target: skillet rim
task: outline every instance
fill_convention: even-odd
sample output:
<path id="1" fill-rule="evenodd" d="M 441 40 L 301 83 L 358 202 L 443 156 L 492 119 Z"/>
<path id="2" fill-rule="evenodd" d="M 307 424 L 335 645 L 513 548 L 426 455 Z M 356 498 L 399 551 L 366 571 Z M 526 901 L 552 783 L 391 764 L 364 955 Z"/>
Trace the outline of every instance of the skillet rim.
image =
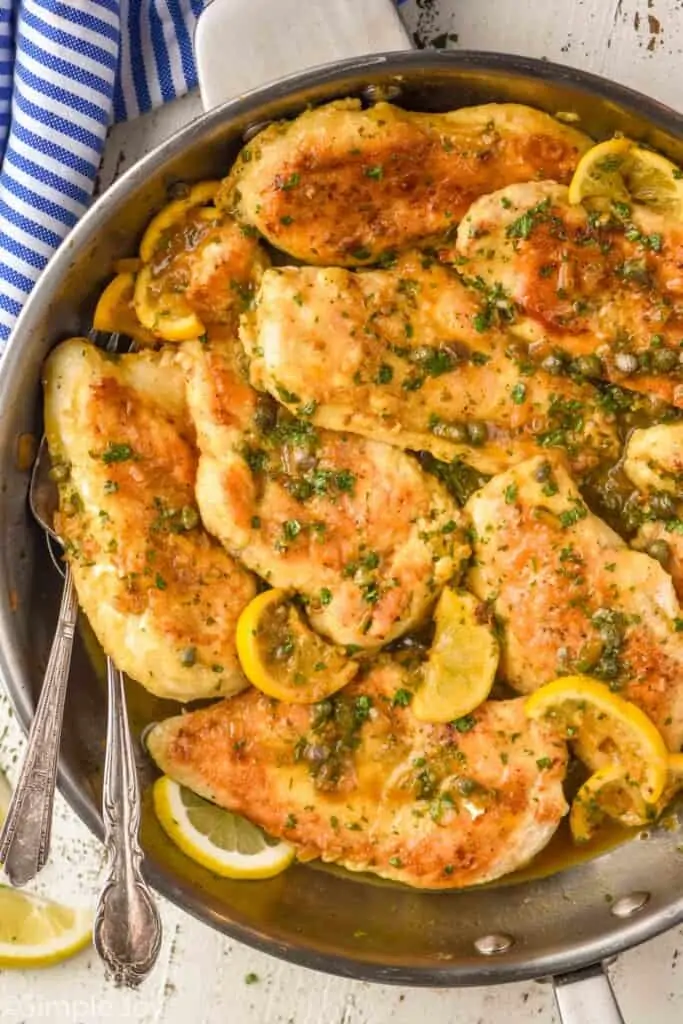
<path id="1" fill-rule="evenodd" d="M 42 317 L 68 271 L 73 255 L 97 232 L 99 219 L 111 219 L 132 193 L 170 157 L 187 150 L 225 122 L 243 117 L 254 109 L 304 90 L 326 86 L 349 77 L 371 80 L 374 75 L 411 77 L 415 72 L 446 70 L 454 67 L 523 76 L 556 85 L 564 85 L 628 108 L 651 124 L 683 140 L 683 116 L 661 102 L 600 76 L 556 63 L 503 53 L 464 50 L 460 51 L 399 51 L 333 62 L 270 83 L 223 104 L 186 125 L 125 172 L 89 209 L 55 253 L 29 298 L 13 330 L 0 365 L 0 410 L 12 399 L 8 381 L 21 376 L 21 339 Z M 683 922 L 683 897 L 657 908 L 656 904 L 632 921 L 624 920 L 609 937 L 585 942 L 578 937 L 569 941 L 569 948 L 527 959 L 519 951 L 499 960 L 466 960 L 459 966 L 448 960 L 432 966 L 407 967 L 389 966 L 344 955 L 313 950 L 302 941 L 283 943 L 256 927 L 222 918 L 204 904 L 199 889 L 179 881 L 167 870 L 145 859 L 142 865 L 147 882 L 172 903 L 231 938 L 298 965 L 357 980 L 425 987 L 451 987 L 522 981 L 575 971 L 614 956 Z M 0 610 L 0 673 L 23 730 L 27 733 L 34 708 L 12 655 L 12 631 Z M 86 826 L 102 841 L 102 820 L 76 774 L 60 763 L 58 784 L 61 793 Z"/>

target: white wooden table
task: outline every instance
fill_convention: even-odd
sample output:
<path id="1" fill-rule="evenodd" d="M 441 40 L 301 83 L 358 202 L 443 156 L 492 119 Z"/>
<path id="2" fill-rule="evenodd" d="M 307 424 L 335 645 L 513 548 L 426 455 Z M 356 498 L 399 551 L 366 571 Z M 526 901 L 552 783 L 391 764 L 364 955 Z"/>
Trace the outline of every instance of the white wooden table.
<path id="1" fill-rule="evenodd" d="M 535 983 L 459 991 L 388 988 L 333 978 L 286 964 L 227 940 L 170 905 L 163 904 L 165 944 L 156 970 L 140 991 L 131 993 L 106 986 L 97 958 L 90 952 L 43 972 L 0 972 L 0 1021 L 9 1024 L 40 1020 L 86 1024 L 110 1020 L 140 1024 L 335 1024 L 413 1024 L 419 1018 L 437 1024 L 557 1023 L 549 987 Z M 674 107 L 682 107 L 683 0 L 409 0 L 400 10 L 420 45 L 435 41 L 448 47 L 505 51 L 563 62 L 602 74 L 649 94 Z M 627 1024 L 678 1024 L 683 1018 L 682 928 L 620 958 L 610 970 Z M 52 859 L 35 888 L 64 901 L 91 903 L 102 864 L 100 847 L 59 799 Z M 199 98 L 191 95 L 131 125 L 113 130 L 103 166 L 103 188 L 140 156 L 200 112 Z M 0 692 L 0 763 L 12 777 L 24 741 L 6 700 Z"/>

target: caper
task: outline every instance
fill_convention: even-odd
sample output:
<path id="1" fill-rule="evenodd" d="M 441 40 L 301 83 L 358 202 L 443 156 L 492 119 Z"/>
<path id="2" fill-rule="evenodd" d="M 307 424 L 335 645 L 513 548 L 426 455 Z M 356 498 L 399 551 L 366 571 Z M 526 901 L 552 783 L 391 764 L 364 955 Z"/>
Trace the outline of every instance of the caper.
<path id="1" fill-rule="evenodd" d="M 666 567 L 670 559 L 671 551 L 669 544 L 664 540 L 653 540 L 647 547 L 647 552 L 650 556 L 658 561 L 662 566 Z"/>
<path id="2" fill-rule="evenodd" d="M 330 747 L 322 744 L 307 744 L 304 750 L 303 755 L 304 759 L 311 764 L 321 764 L 330 758 L 331 752 Z"/>
<path id="3" fill-rule="evenodd" d="M 414 347 L 409 356 L 411 362 L 418 363 L 422 363 L 427 361 L 433 355 L 434 351 L 432 347 L 425 345 Z"/>
<path id="4" fill-rule="evenodd" d="M 539 464 L 534 473 L 534 477 L 537 482 L 542 483 L 547 481 L 551 475 L 552 467 L 548 461 L 544 461 Z"/>
<path id="5" fill-rule="evenodd" d="M 64 482 L 69 479 L 71 468 L 71 464 L 67 462 L 55 462 L 51 467 L 48 474 L 50 479 L 55 482 L 58 483 Z"/>
<path id="6" fill-rule="evenodd" d="M 457 443 L 466 443 L 469 439 L 468 431 L 464 424 L 455 422 L 449 423 L 443 422 L 439 422 L 432 428 L 432 432 L 435 436 L 442 437 Z"/>
<path id="7" fill-rule="evenodd" d="M 318 728 L 332 717 L 334 710 L 334 705 L 328 698 L 314 705 L 311 726 L 314 729 Z"/>
<path id="8" fill-rule="evenodd" d="M 653 367 L 656 372 L 663 373 L 669 372 L 678 364 L 678 355 L 673 350 L 664 348 L 656 351 L 652 354 L 652 361 Z"/>
<path id="9" fill-rule="evenodd" d="M 190 646 L 183 650 L 180 655 L 180 663 L 185 667 L 192 667 L 196 662 L 197 652 L 195 646 Z"/>
<path id="10" fill-rule="evenodd" d="M 591 354 L 589 355 L 583 355 L 577 358 L 574 365 L 578 373 L 585 377 L 598 378 L 602 375 L 602 363 L 600 359 L 597 355 Z"/>
<path id="11" fill-rule="evenodd" d="M 580 672 L 588 672 L 600 659 L 604 652 L 605 645 L 601 639 L 594 638 L 583 645 L 579 653 L 576 664 L 576 669 Z"/>
<path id="12" fill-rule="evenodd" d="M 626 352 L 618 352 L 615 357 L 615 364 L 618 370 L 625 374 L 630 374 L 635 373 L 638 369 L 638 358 L 633 354 Z"/>
<path id="13" fill-rule="evenodd" d="M 199 525 L 200 518 L 197 509 L 191 506 L 184 506 L 181 511 L 180 515 L 182 525 L 185 530 L 191 530 L 195 528 Z"/>
<path id="14" fill-rule="evenodd" d="M 619 675 L 621 671 L 617 654 L 612 651 L 603 655 L 597 663 L 593 665 L 591 670 L 593 675 L 599 679 L 610 680 L 616 679 Z"/>
<path id="15" fill-rule="evenodd" d="M 551 353 L 542 360 L 541 367 L 547 372 L 553 374 L 561 374 L 564 370 L 565 365 L 563 359 L 559 354 Z"/>
<path id="16" fill-rule="evenodd" d="M 652 495 L 649 502 L 650 511 L 656 516 L 660 518 L 673 518 L 676 513 L 675 503 L 673 497 L 669 494 L 665 492 L 659 492 Z"/>
<path id="17" fill-rule="evenodd" d="M 488 439 L 488 430 L 485 423 L 475 421 L 467 424 L 466 429 L 469 442 L 472 446 L 480 446 Z"/>
<path id="18" fill-rule="evenodd" d="M 277 403 L 268 395 L 260 394 L 256 400 L 256 407 L 253 415 L 254 423 L 261 432 L 269 432 L 275 427 L 277 420 Z"/>
<path id="19" fill-rule="evenodd" d="M 642 352 L 637 356 L 638 364 L 638 368 L 640 372 L 650 372 L 652 367 L 651 352 Z"/>

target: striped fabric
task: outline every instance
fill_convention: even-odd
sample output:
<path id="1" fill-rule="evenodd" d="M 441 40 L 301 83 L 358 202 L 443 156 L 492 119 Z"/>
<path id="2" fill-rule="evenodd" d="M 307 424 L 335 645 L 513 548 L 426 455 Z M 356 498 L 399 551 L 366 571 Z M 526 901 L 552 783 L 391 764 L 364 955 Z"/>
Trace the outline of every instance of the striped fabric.
<path id="1" fill-rule="evenodd" d="M 0 0 L 0 352 L 29 292 L 57 246 L 85 210 L 92 194 L 107 130 L 112 121 L 133 118 L 197 85 L 192 49 L 193 30 L 204 0 Z"/>

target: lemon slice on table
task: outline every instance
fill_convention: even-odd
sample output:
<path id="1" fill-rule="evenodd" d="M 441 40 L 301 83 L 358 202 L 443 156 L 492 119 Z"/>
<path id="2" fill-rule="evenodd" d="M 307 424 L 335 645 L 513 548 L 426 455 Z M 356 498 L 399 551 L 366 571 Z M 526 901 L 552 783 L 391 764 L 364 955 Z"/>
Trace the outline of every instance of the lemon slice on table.
<path id="1" fill-rule="evenodd" d="M 666 783 L 669 757 L 664 740 L 652 722 L 638 707 L 609 690 L 604 683 L 586 676 L 570 676 L 559 678 L 541 687 L 527 699 L 525 707 L 529 718 L 553 720 L 574 743 L 578 757 L 594 771 L 618 764 L 627 785 L 636 785 L 644 802 L 654 804 L 660 799 Z"/>
<path id="2" fill-rule="evenodd" d="M 628 153 L 633 144 L 629 139 L 614 139 L 598 144 L 584 153 L 578 164 L 569 187 L 569 203 L 578 204 L 586 200 L 604 199 L 610 201 L 628 201 L 629 195 L 624 181 L 620 173 Z"/>
<path id="3" fill-rule="evenodd" d="M 446 588 L 440 596 L 435 613 L 436 630 L 424 672 L 424 682 L 416 693 L 411 706 L 415 717 L 424 722 L 445 723 L 470 713 L 488 698 L 495 677 L 499 658 L 499 646 L 492 627 L 478 616 L 482 604 L 470 593 Z"/>
<path id="4" fill-rule="evenodd" d="M 664 156 L 638 146 L 630 140 L 621 138 L 601 143 L 588 150 L 580 160 L 569 187 L 569 201 L 573 204 L 598 200 L 629 202 L 642 205 L 657 212 L 683 220 L 683 172 Z"/>
<path id="5" fill-rule="evenodd" d="M 237 652 L 243 671 L 252 684 L 267 695 L 285 702 L 308 704 L 322 700 L 344 687 L 353 679 L 359 668 L 358 663 L 349 658 L 345 650 L 324 640 L 309 627 L 288 591 L 281 589 L 273 589 L 264 592 L 253 599 L 241 614 L 237 624 L 236 637 Z"/>
<path id="6" fill-rule="evenodd" d="M 153 803 L 158 820 L 172 841 L 191 859 L 219 876 L 237 879 L 263 879 L 272 877 L 284 871 L 294 859 L 295 850 L 289 843 L 269 838 L 259 828 L 240 816 L 218 807 L 177 783 L 167 776 L 162 776 L 153 786 Z"/>
<path id="7" fill-rule="evenodd" d="M 70 908 L 32 894 L 23 892 L 0 884 L 0 968 L 13 967 L 19 968 L 48 966 L 70 957 L 85 947 L 91 941 L 92 915 L 88 909 Z"/>

